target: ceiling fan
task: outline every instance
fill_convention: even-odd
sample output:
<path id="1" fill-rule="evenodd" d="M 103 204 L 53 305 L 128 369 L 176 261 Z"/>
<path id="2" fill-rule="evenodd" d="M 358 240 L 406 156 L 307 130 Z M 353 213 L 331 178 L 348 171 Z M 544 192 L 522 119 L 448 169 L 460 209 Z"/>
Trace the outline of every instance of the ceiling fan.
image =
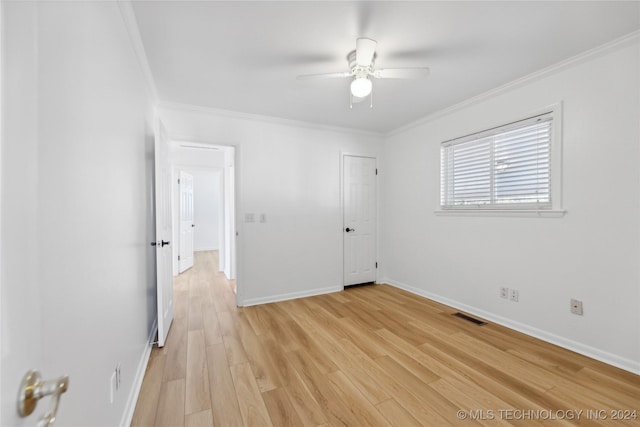
<path id="1" fill-rule="evenodd" d="M 350 89 L 350 108 L 354 102 L 359 102 L 370 96 L 370 107 L 372 107 L 372 93 L 373 87 L 372 78 L 377 79 L 409 79 L 422 78 L 429 75 L 429 68 L 425 67 L 401 68 L 374 69 L 377 41 L 367 38 L 358 38 L 356 41 L 356 49 L 347 55 L 348 66 L 350 71 L 318 74 L 297 75 L 297 80 L 304 80 L 334 78 L 352 78 Z"/>

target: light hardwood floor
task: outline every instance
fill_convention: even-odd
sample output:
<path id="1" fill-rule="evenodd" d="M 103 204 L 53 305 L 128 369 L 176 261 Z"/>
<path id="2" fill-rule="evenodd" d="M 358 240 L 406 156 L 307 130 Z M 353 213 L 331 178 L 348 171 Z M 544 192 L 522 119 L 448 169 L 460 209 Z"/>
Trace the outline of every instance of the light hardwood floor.
<path id="1" fill-rule="evenodd" d="M 354 288 L 343 292 L 245 308 L 236 308 L 232 284 L 217 272 L 217 252 L 197 252 L 194 267 L 175 279 L 175 318 L 165 348 L 153 349 L 133 419 L 133 426 L 401 426 L 497 425 L 556 426 L 640 425 L 640 413 L 633 420 L 633 410 L 640 411 L 640 377 L 494 324 L 477 326 L 452 316 L 454 309 L 385 285 Z M 617 414 L 627 420 L 612 420 Z"/>

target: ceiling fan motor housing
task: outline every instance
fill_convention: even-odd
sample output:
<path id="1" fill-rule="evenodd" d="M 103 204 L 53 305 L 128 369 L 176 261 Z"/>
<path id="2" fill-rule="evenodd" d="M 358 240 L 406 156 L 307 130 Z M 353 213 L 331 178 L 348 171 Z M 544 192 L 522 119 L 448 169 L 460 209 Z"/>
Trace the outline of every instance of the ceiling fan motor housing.
<path id="1" fill-rule="evenodd" d="M 348 64 L 353 76 L 356 78 L 364 78 L 370 75 L 373 67 L 375 63 L 376 56 L 375 52 L 369 65 L 365 67 L 358 65 L 356 59 L 356 50 L 352 50 L 347 56 Z"/>

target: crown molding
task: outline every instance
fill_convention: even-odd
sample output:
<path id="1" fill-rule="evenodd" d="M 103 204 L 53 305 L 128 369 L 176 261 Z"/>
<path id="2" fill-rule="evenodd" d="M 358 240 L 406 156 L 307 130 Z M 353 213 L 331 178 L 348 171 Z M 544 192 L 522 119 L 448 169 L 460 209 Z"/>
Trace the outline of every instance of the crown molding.
<path id="1" fill-rule="evenodd" d="M 132 4 L 132 0 L 118 0 L 117 3 L 132 46 L 137 59 L 150 96 L 156 105 L 159 101 L 159 97 L 156 84 L 148 62 L 148 60 L 142 40 Z"/>
<path id="2" fill-rule="evenodd" d="M 137 23 L 131 0 L 117 0 L 118 5 L 134 51 L 139 63 L 148 91 L 157 107 L 177 111 L 212 115 L 230 118 L 257 121 L 281 125 L 379 138 L 391 137 L 461 110 L 559 72 L 640 41 L 640 29 L 619 38 L 584 52 L 480 94 L 459 103 L 435 112 L 419 119 L 387 132 L 379 132 L 336 126 L 324 125 L 316 123 L 282 118 L 273 116 L 254 114 L 187 104 L 164 102 L 160 101 L 154 78 L 150 68 Z"/>
<path id="3" fill-rule="evenodd" d="M 246 113 L 230 110 L 211 108 L 187 104 L 164 102 L 159 102 L 158 107 L 160 109 L 172 110 L 181 112 L 203 114 L 236 119 L 256 121 L 285 126 L 304 128 L 323 131 L 343 133 L 370 137 L 381 138 L 385 137 L 383 133 L 343 127 L 324 125 L 311 122 L 280 118 L 273 116 Z"/>
<path id="4" fill-rule="evenodd" d="M 475 96 L 459 103 L 433 113 L 388 132 L 383 135 L 386 137 L 391 137 L 456 112 L 507 92 L 560 72 L 577 65 L 625 47 L 640 41 L 640 30 L 637 30 L 624 36 L 579 54 L 547 67 Z"/>

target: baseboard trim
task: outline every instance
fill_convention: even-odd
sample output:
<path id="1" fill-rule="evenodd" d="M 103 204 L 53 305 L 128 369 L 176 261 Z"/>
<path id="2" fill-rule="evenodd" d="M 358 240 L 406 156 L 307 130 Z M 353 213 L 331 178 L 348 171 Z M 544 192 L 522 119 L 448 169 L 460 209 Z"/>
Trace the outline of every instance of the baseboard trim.
<path id="1" fill-rule="evenodd" d="M 244 307 L 256 305 L 276 302 L 300 298 L 313 296 L 336 292 L 342 291 L 344 286 L 334 286 L 332 287 L 321 288 L 305 291 L 275 295 L 267 297 L 245 299 L 244 301 L 239 301 L 239 305 Z"/>
<path id="2" fill-rule="evenodd" d="M 139 395 L 144 377 L 151 353 L 157 332 L 157 317 L 153 323 L 150 334 L 148 338 L 147 343 L 142 354 L 137 368 L 136 373 L 121 420 L 119 426 L 124 427 L 129 427 L 132 421 L 136 405 Z"/>
<path id="3" fill-rule="evenodd" d="M 640 375 L 640 363 L 634 361 L 563 337 L 492 313 L 418 288 L 387 278 L 381 278 L 378 283 L 385 283 L 406 291 L 483 318 L 492 322 L 564 348 L 635 374 Z"/>

